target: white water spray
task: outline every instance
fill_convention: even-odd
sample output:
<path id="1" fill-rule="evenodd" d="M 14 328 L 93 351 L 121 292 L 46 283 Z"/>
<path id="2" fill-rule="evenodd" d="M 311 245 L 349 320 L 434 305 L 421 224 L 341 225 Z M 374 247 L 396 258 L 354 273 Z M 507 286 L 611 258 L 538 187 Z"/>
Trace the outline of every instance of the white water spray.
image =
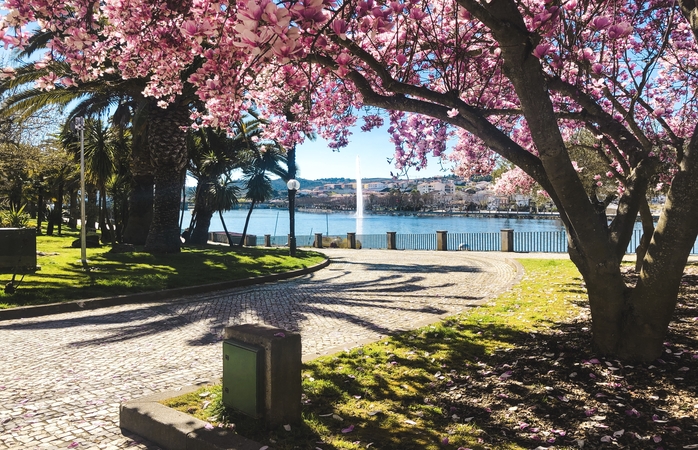
<path id="1" fill-rule="evenodd" d="M 363 235 L 363 214 L 364 210 L 363 199 L 363 193 L 361 176 L 360 167 L 360 159 L 357 154 L 356 163 L 356 211 L 355 215 L 356 219 L 356 235 Z"/>
<path id="2" fill-rule="evenodd" d="M 363 218 L 364 207 L 363 202 L 362 182 L 360 168 L 360 159 L 357 154 L 356 161 L 356 218 Z"/>

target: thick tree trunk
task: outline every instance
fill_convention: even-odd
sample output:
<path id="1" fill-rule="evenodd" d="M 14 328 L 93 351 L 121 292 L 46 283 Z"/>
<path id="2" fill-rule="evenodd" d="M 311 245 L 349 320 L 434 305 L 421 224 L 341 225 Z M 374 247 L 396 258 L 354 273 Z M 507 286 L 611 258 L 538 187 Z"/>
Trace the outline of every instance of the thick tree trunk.
<path id="1" fill-rule="evenodd" d="M 180 251 L 181 243 L 179 225 L 180 194 L 182 185 L 181 173 L 186 163 L 187 154 L 186 133 L 183 128 L 189 124 L 189 113 L 187 105 L 176 102 L 172 104 L 166 109 L 160 108 L 153 102 L 149 110 L 148 121 L 148 146 L 155 177 L 155 187 L 153 217 L 145 247 L 146 251 L 154 253 L 175 253 Z"/>
<path id="2" fill-rule="evenodd" d="M 179 169 L 172 172 L 158 172 L 155 177 L 155 191 L 154 198 L 153 217 L 145 246 L 145 250 L 152 253 L 176 253 L 180 251 L 181 240 L 180 239 L 180 231 L 178 226 L 179 206 L 179 195 L 181 188 L 181 183 L 178 176 L 173 176 L 179 173 Z"/>
<path id="3" fill-rule="evenodd" d="M 208 235 L 210 224 L 214 211 L 203 211 L 199 210 L 196 215 L 197 219 L 192 230 L 191 231 L 190 236 L 187 242 L 196 245 L 205 245 L 208 241 Z"/>
<path id="4" fill-rule="evenodd" d="M 153 214 L 153 176 L 149 173 L 148 175 L 134 176 L 134 181 L 128 199 L 128 218 L 126 222 L 126 226 L 123 232 L 123 238 L 124 242 L 136 245 L 145 245 Z"/>
<path id="5" fill-rule="evenodd" d="M 215 211 L 211 208 L 209 198 L 209 192 L 213 181 L 209 180 L 203 176 L 199 181 L 196 191 L 194 214 L 196 218 L 192 228 L 190 225 L 190 237 L 186 242 L 197 245 L 203 245 L 207 243 L 210 224 L 213 215 Z"/>
<path id="6" fill-rule="evenodd" d="M 580 255 L 570 250 L 570 255 L 583 277 L 586 285 L 592 318 L 592 345 L 594 350 L 603 355 L 611 355 L 615 354 L 623 339 L 622 328 L 629 290 L 623 280 L 618 261 L 610 260 L 605 262 L 586 259 L 580 262 Z"/>
<path id="7" fill-rule="evenodd" d="M 680 163 L 680 169 L 674 178 L 663 210 L 643 262 L 637 285 L 631 296 L 623 329 L 624 341 L 618 352 L 619 356 L 625 359 L 639 359 L 648 360 L 651 356 L 658 357 L 662 350 L 662 344 L 675 308 L 681 279 L 689 254 L 698 234 L 698 125 Z"/>

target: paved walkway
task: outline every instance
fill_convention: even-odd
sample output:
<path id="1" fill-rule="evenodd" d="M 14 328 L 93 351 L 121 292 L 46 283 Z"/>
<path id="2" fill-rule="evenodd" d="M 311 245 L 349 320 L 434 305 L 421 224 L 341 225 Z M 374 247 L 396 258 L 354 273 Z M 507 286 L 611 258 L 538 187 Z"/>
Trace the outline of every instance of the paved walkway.
<path id="1" fill-rule="evenodd" d="M 518 279 L 520 266 L 497 253 L 364 250 L 360 251 L 325 249 L 333 264 L 318 272 L 292 280 L 149 304 L 130 305 L 29 319 L 0 322 L 0 449 L 69 448 L 87 449 L 158 448 L 133 436 L 124 436 L 118 426 L 118 406 L 123 401 L 205 380 L 217 380 L 221 377 L 220 346 L 222 328 L 230 324 L 262 322 L 302 333 L 304 360 L 377 339 L 393 332 L 437 321 L 441 316 L 461 312 L 505 290 Z"/>

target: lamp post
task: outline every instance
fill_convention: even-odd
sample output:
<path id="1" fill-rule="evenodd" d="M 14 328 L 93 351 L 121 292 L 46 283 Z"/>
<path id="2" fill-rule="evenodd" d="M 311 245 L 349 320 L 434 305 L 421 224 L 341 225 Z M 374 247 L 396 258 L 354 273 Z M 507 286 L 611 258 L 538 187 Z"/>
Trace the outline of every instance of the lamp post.
<path id="1" fill-rule="evenodd" d="M 289 198 L 289 217 L 290 221 L 289 226 L 289 242 L 290 256 L 295 257 L 296 251 L 295 223 L 295 197 L 296 191 L 300 188 L 300 184 L 298 180 L 294 179 L 290 179 L 287 183 L 288 192 Z"/>
<path id="2" fill-rule="evenodd" d="M 81 261 L 84 268 L 87 268 L 86 253 L 86 228 L 85 205 L 85 179 L 84 146 L 84 117 L 76 117 L 71 124 L 72 130 L 80 133 L 80 169 L 81 213 Z"/>

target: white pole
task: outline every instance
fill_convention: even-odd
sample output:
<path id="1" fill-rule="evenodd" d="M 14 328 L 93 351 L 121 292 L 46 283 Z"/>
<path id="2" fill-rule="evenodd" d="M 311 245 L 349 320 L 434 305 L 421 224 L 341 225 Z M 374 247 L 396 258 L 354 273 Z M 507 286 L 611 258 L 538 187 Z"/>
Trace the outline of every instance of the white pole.
<path id="1" fill-rule="evenodd" d="M 86 253 L 86 226 L 85 203 L 85 174 L 84 151 L 84 117 L 76 117 L 76 125 L 80 132 L 80 142 L 81 146 L 80 151 L 80 166 L 81 188 L 81 260 L 83 267 L 87 268 Z"/>

